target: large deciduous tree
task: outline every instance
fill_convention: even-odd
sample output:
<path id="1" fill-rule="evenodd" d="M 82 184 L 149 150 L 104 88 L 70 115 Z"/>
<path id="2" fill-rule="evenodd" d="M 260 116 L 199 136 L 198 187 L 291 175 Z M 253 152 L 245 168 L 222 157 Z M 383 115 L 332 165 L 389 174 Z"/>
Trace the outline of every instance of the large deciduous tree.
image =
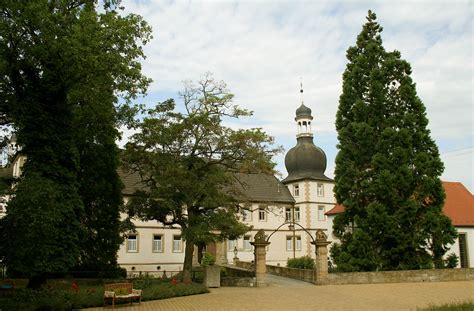
<path id="1" fill-rule="evenodd" d="M 0 6 L 0 122 L 14 129 L 23 155 L 27 157 L 22 176 L 17 182 L 14 195 L 8 205 L 7 215 L 1 222 L 2 241 L 0 251 L 9 269 L 30 278 L 30 287 L 40 286 L 48 272 L 63 272 L 75 266 L 107 269 L 116 267 L 116 254 L 121 241 L 119 230 L 119 208 L 121 204 L 121 184 L 117 174 L 118 152 L 115 141 L 119 135 L 117 128 L 132 98 L 145 91 L 149 81 L 142 75 L 139 60 L 143 55 L 141 46 L 150 38 L 150 29 L 140 17 L 135 15 L 121 16 L 114 8 L 119 1 L 104 1 L 104 8 L 99 14 L 96 0 L 77 0 L 57 1 L 41 0 L 36 1 L 1 1 Z M 119 106 L 118 97 L 125 99 Z"/>
<path id="2" fill-rule="evenodd" d="M 130 170 L 139 174 L 145 188 L 137 193 L 130 203 L 129 210 L 132 217 L 136 216 L 148 220 L 156 220 L 167 226 L 179 226 L 186 243 L 184 265 L 184 278 L 189 281 L 191 272 L 194 246 L 226 238 L 235 238 L 250 229 L 238 221 L 237 214 L 239 210 L 238 193 L 236 184 L 240 172 L 272 172 L 274 164 L 270 158 L 280 149 L 272 147 L 273 140 L 259 129 L 233 129 L 223 124 L 223 120 L 250 116 L 250 112 L 240 108 L 232 103 L 233 96 L 227 89 L 225 83 L 214 80 L 208 73 L 197 85 L 188 81 L 182 94 L 183 104 L 176 112 L 174 100 L 168 100 L 151 109 L 139 127 L 139 133 L 135 134 L 126 148 L 125 160 Z"/>
<path id="3" fill-rule="evenodd" d="M 347 50 L 348 65 L 343 75 L 343 91 L 340 98 L 336 121 L 339 142 L 335 173 L 335 193 L 337 201 L 345 206 L 345 212 L 335 218 L 334 229 L 341 242 L 332 248 L 332 257 L 340 270 L 351 271 L 403 269 L 417 269 L 431 266 L 442 267 L 442 257 L 457 234 L 449 219 L 442 212 L 445 196 L 440 178 L 443 168 L 438 149 L 427 128 L 428 122 L 424 105 L 417 95 L 415 85 L 411 78 L 411 68 L 398 51 L 389 52 L 384 49 L 380 35 L 382 28 L 376 21 L 376 15 L 369 10 L 367 21 L 357 39 L 357 43 Z"/>

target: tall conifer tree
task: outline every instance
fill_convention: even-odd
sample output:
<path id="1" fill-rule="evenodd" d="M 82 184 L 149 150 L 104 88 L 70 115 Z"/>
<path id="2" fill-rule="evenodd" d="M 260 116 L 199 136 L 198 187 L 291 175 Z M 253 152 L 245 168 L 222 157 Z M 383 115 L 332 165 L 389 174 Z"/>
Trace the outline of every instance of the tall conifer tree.
<path id="1" fill-rule="evenodd" d="M 13 197 L 7 207 L 7 216 L 0 220 L 0 255 L 7 265 L 9 272 L 16 272 L 30 279 L 29 287 L 39 288 L 50 272 L 64 272 L 78 265 L 90 269 L 115 268 L 116 256 L 121 240 L 119 210 L 121 203 L 121 185 L 117 174 L 118 152 L 115 142 L 121 114 L 118 105 L 118 97 L 122 96 L 127 104 L 138 94 L 145 91 L 149 81 L 141 73 L 141 66 L 138 60 L 143 57 L 142 45 L 150 39 L 150 27 L 137 15 L 120 16 L 114 9 L 119 0 L 103 0 L 104 9 L 99 9 L 97 0 L 70 0 L 60 1 L 39 0 L 35 1 L 0 1 L 0 124 L 10 126 L 16 131 L 21 152 L 27 159 L 22 175 L 17 181 Z"/>
<path id="2" fill-rule="evenodd" d="M 337 216 L 334 223 L 334 229 L 341 242 L 332 248 L 332 256 L 338 268 L 347 271 L 414 269 L 433 266 L 442 267 L 442 257 L 447 250 L 447 245 L 453 242 L 456 232 L 449 219 L 442 212 L 445 196 L 440 178 L 443 168 L 436 143 L 431 139 L 424 105 L 417 95 L 415 85 L 410 76 L 411 70 L 409 63 L 402 59 L 399 51 L 387 52 L 382 45 L 381 33 L 383 28 L 376 22 L 376 15 L 369 10 L 367 21 L 357 39 L 357 43 L 347 50 L 348 65 L 343 75 L 343 90 L 340 100 L 336 121 L 339 143 L 335 174 L 335 191 L 337 202 L 344 205 L 345 212 Z"/>

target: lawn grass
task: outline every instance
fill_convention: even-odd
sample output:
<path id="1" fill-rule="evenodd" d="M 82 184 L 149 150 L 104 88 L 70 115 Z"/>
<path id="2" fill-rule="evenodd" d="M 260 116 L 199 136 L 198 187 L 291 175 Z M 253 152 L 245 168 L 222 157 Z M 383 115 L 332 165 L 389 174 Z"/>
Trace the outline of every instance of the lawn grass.
<path id="1" fill-rule="evenodd" d="M 458 302 L 454 302 L 440 305 L 430 305 L 429 307 L 423 308 L 417 308 L 417 311 L 473 311 L 474 309 L 474 300 L 470 301 Z"/>
<path id="2" fill-rule="evenodd" d="M 0 297 L 0 311 L 12 310 L 16 311 L 23 310 L 27 311 L 32 310 L 49 310 L 56 311 L 69 310 L 93 307 L 99 307 L 103 305 L 104 282 L 115 282 L 112 280 L 93 279 L 79 280 L 49 280 L 46 286 L 40 291 L 34 291 L 25 288 L 27 282 L 23 280 L 15 280 L 15 292 L 13 297 Z M 166 280 L 145 278 L 145 279 L 133 279 L 133 288 L 143 290 L 142 295 L 142 301 L 168 298 L 206 293 L 208 292 L 207 288 L 202 284 L 192 283 L 187 284 L 174 280 Z M 71 284 L 75 281 L 78 285 L 75 290 Z M 124 280 L 118 280 L 117 282 L 124 282 Z M 128 303 L 126 300 L 121 303 Z"/>

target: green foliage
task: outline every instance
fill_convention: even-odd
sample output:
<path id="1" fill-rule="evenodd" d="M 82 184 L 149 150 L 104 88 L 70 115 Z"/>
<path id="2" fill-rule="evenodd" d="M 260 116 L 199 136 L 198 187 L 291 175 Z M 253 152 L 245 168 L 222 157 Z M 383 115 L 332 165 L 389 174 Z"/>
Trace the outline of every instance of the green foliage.
<path id="1" fill-rule="evenodd" d="M 314 270 L 315 268 L 315 263 L 314 259 L 309 256 L 304 256 L 302 257 L 296 258 L 292 258 L 287 260 L 287 267 L 292 268 L 305 269 L 309 269 Z"/>
<path id="2" fill-rule="evenodd" d="M 356 45 L 347 50 L 348 65 L 343 75 L 343 91 L 340 98 L 336 121 L 339 142 L 335 173 L 335 195 L 338 202 L 344 205 L 346 211 L 335 218 L 333 230 L 342 243 L 332 248 L 331 253 L 334 262 L 341 271 L 354 271 L 408 269 L 418 269 L 434 266 L 443 267 L 442 257 L 457 235 L 449 219 L 441 213 L 445 196 L 439 177 L 444 169 L 435 142 L 431 139 L 424 105 L 417 96 L 415 85 L 410 76 L 411 68 L 398 51 L 388 52 L 383 48 L 380 35 L 382 28 L 376 21 L 376 15 L 369 10 L 367 21 L 357 39 Z"/>
<path id="3" fill-rule="evenodd" d="M 238 221 L 237 214 L 240 208 L 236 184 L 239 177 L 238 172 L 272 172 L 274 165 L 270 158 L 281 149 L 272 147 L 273 139 L 259 129 L 233 129 L 223 124 L 225 118 L 249 117 L 251 113 L 232 104 L 233 95 L 228 91 L 225 83 L 215 81 L 209 74 L 196 85 L 188 81 L 182 96 L 184 108 L 176 112 L 174 100 L 167 100 L 150 110 L 138 127 L 139 133 L 135 134 L 126 148 L 124 159 L 129 169 L 141 176 L 145 190 L 137 192 L 129 206 L 129 216 L 158 221 L 166 225 L 179 225 L 186 243 L 184 270 L 186 279 L 190 279 L 190 273 L 194 244 L 205 244 L 209 242 L 228 238 L 233 239 L 250 229 Z"/>
<path id="4" fill-rule="evenodd" d="M 205 267 L 207 266 L 214 265 L 215 263 L 215 256 L 207 252 L 206 251 L 203 256 L 201 261 L 201 265 Z"/>
<path id="5" fill-rule="evenodd" d="M 445 267 L 448 268 L 456 268 L 458 263 L 458 256 L 455 256 L 457 255 L 453 253 L 449 255 L 448 255 L 445 260 Z"/>
<path id="6" fill-rule="evenodd" d="M 8 272 L 30 278 L 38 277 L 45 273 L 64 272 L 76 262 L 79 255 L 80 238 L 82 229 L 75 210 L 82 205 L 80 199 L 75 191 L 66 185 L 60 185 L 52 180 L 41 177 L 36 174 L 31 174 L 24 178 L 17 188 L 14 196 L 9 203 L 7 216 L 0 220 L 0 230 L 2 234 L 0 248 L 0 252 L 4 257 L 5 263 L 8 267 Z"/>
<path id="7" fill-rule="evenodd" d="M 4 298 L 0 297 L 0 309 L 7 311 L 23 310 L 27 311 L 34 310 L 69 310 L 103 306 L 103 297 L 104 289 L 103 282 L 91 281 L 77 281 L 79 289 L 77 293 L 71 290 L 71 281 L 61 280 L 52 280 L 42 290 L 38 291 L 25 288 L 19 288 L 15 290 L 15 295 L 10 298 Z M 139 282 L 133 281 L 133 288 L 142 289 L 142 301 L 161 299 L 206 293 L 208 293 L 207 288 L 201 284 L 191 283 L 187 284 L 180 282 L 174 285 L 167 281 L 156 279 L 152 279 L 149 285 L 145 287 L 141 286 Z M 121 303 L 128 303 L 128 301 L 118 302 Z"/>
<path id="8" fill-rule="evenodd" d="M 472 311 L 474 308 L 474 301 L 466 301 L 462 302 L 453 302 L 445 304 L 439 305 L 432 305 L 428 307 L 424 308 L 417 308 L 417 311 Z"/>
<path id="9" fill-rule="evenodd" d="M 18 142 L 27 158 L 18 187 L 32 189 L 34 180 L 44 182 L 50 187 L 44 194 L 18 190 L 7 211 L 15 214 L 3 221 L 2 228 L 9 228 L 1 234 L 12 236 L 17 244 L 2 247 L 0 255 L 8 256 L 9 270 L 18 271 L 31 275 L 52 270 L 44 261 L 59 262 L 54 271 L 63 271 L 65 267 L 87 270 L 112 270 L 117 268 L 116 253 L 121 243 L 119 209 L 122 203 L 121 192 L 122 186 L 117 173 L 119 151 L 115 143 L 119 135 L 117 128 L 130 120 L 136 108 L 130 106 L 132 99 L 145 92 L 150 81 L 141 74 L 140 58 L 144 57 L 142 46 L 151 38 L 149 26 L 138 15 L 123 16 L 116 11 L 117 0 L 104 0 L 104 9 L 97 8 L 98 2 L 90 0 L 72 1 L 3 1 L 0 6 L 0 124 L 12 127 L 16 132 Z M 36 236 L 37 240 L 53 231 L 58 241 L 70 241 L 62 244 L 52 243 L 54 250 L 39 251 L 33 242 L 20 240 L 28 236 L 19 230 L 35 226 L 25 221 L 30 218 L 47 220 L 40 226 L 44 231 Z M 31 216 L 23 217 L 21 209 L 26 203 L 30 204 L 27 209 Z M 55 201 L 64 198 L 64 211 L 60 211 Z M 36 261 L 30 265 L 21 264 L 20 257 L 32 257 L 24 262 Z M 59 227 L 54 218 L 63 223 Z M 52 258 L 63 253 L 64 257 Z"/>

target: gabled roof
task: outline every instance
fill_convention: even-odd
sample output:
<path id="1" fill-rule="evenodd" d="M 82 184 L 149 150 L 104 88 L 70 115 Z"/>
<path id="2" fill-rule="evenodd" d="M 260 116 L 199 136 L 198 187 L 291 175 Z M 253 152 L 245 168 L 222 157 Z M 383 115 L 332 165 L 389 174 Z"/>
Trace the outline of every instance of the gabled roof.
<path id="1" fill-rule="evenodd" d="M 261 173 L 256 174 L 236 173 L 236 180 L 233 185 L 233 191 L 240 201 L 251 202 L 286 203 L 291 204 L 295 202 L 290 192 L 274 175 Z M 118 172 L 120 177 L 124 185 L 122 192 L 125 195 L 133 195 L 137 190 L 144 189 L 144 186 L 138 173 L 134 172 L 130 173 L 119 167 Z"/>
<path id="2" fill-rule="evenodd" d="M 462 183 L 458 182 L 443 182 L 444 187 L 446 195 L 445 204 L 443 208 L 443 212 L 449 217 L 451 218 L 453 225 L 458 226 L 474 226 L 474 196 L 465 187 Z"/>
<path id="3" fill-rule="evenodd" d="M 333 207 L 335 208 L 333 208 L 327 212 L 325 214 L 329 216 L 330 215 L 334 215 L 344 212 L 344 206 L 338 203 Z"/>
<path id="4" fill-rule="evenodd" d="M 443 181 L 443 186 L 446 194 L 445 203 L 443 209 L 444 214 L 450 218 L 454 226 L 461 227 L 474 227 L 474 196 L 465 187 L 461 182 L 449 182 Z M 340 204 L 336 204 L 334 208 L 327 212 L 326 215 L 335 215 L 343 212 L 345 207 Z"/>
<path id="5" fill-rule="evenodd" d="M 274 175 L 261 173 L 255 174 L 249 174 L 239 173 L 235 175 L 237 180 L 234 185 L 237 189 L 241 200 L 251 202 L 259 202 L 286 203 L 291 204 L 295 202 L 293 197 L 287 187 L 282 184 Z"/>
<path id="6" fill-rule="evenodd" d="M 119 176 L 121 180 L 124 185 L 124 189 L 122 190 L 122 194 L 125 195 L 132 195 L 138 190 L 143 189 L 146 187 L 145 186 L 141 181 L 140 175 L 136 172 L 127 172 L 123 167 L 119 167 L 117 170 Z"/>

